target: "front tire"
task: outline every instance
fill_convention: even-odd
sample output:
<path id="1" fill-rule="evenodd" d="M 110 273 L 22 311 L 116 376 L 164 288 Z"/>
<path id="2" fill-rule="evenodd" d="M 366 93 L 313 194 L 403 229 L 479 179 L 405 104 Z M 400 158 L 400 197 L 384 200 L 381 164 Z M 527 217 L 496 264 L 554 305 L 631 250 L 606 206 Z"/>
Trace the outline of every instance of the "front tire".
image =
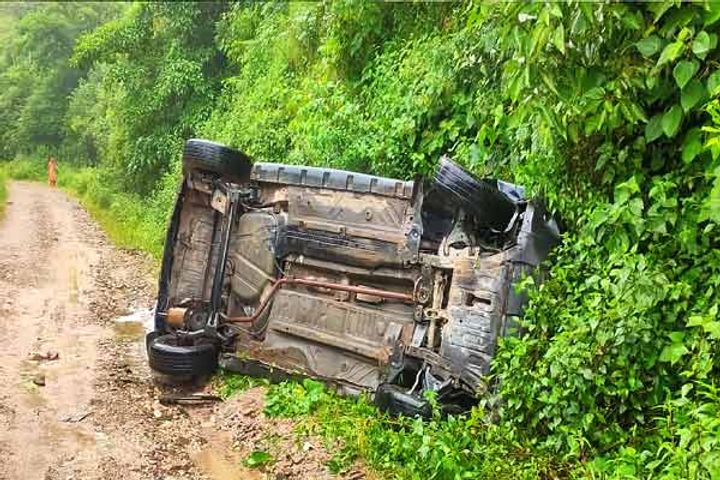
<path id="1" fill-rule="evenodd" d="M 159 373 L 175 377 L 194 377 L 208 375 L 217 370 L 219 349 L 217 344 L 207 339 L 198 339 L 191 342 L 185 342 L 182 337 L 174 334 L 167 334 L 148 339 L 148 358 L 151 369 Z"/>
<path id="2" fill-rule="evenodd" d="M 513 201 L 498 189 L 495 182 L 477 178 L 447 157 L 442 157 L 435 176 L 434 185 L 441 191 L 445 193 L 451 198 L 453 203 L 461 207 L 468 213 L 474 216 L 481 226 L 488 227 L 498 231 L 504 231 L 515 216 L 517 207 Z"/>

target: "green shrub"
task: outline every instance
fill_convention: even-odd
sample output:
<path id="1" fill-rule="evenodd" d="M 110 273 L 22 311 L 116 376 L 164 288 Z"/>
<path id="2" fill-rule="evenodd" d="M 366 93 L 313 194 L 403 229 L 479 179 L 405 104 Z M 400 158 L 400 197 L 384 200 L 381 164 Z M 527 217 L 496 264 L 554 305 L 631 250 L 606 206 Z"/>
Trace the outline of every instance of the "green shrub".
<path id="1" fill-rule="evenodd" d="M 377 411 L 366 396 L 355 398 L 341 398 L 326 390 L 320 382 L 307 379 L 301 383 L 285 382 L 270 386 L 267 391 L 264 414 L 273 417 L 287 417 L 297 419 L 297 434 L 311 434 L 319 436 L 333 454 L 327 466 L 333 472 L 338 473 L 349 469 L 356 459 L 362 459 L 364 463 L 387 478 L 429 479 L 482 478 L 553 478 L 566 475 L 568 466 L 514 442 L 511 432 L 501 425 L 489 424 L 480 408 L 476 408 L 467 414 L 442 418 L 437 410 L 432 419 L 426 420 L 403 417 L 390 417 Z M 222 392 L 240 383 L 243 389 L 248 381 L 239 376 L 225 374 L 220 380 Z"/>
<path id="2" fill-rule="evenodd" d="M 61 146 L 60 185 L 79 196 L 118 244 L 161 255 L 164 230 L 180 177 L 179 152 L 184 139 L 198 134 L 236 146 L 260 160 L 334 166 L 402 177 L 431 172 L 440 153 L 449 153 L 479 175 L 494 175 L 526 185 L 530 194 L 543 197 L 568 226 L 564 247 L 555 251 L 544 286 L 528 285 L 530 298 L 521 334 L 503 340 L 491 373 L 500 380 L 503 403 L 499 424 L 487 425 L 482 411 L 427 423 L 381 418 L 363 401 L 340 401 L 311 385 L 271 388 L 270 413 L 314 413 L 324 436 L 345 439 L 336 467 L 359 455 L 384 471 L 408 478 L 443 478 L 563 476 L 626 478 L 714 478 L 717 474 L 717 390 L 720 379 L 720 325 L 716 319 L 720 293 L 720 82 L 718 37 L 719 3 L 529 3 L 373 4 L 350 0 L 326 3 L 148 4 L 134 4 L 77 41 L 59 45 L 61 55 L 51 55 L 53 72 L 67 72 L 67 85 L 77 85 L 70 95 L 48 95 L 52 74 L 40 81 L 8 59 L 48 57 L 43 45 L 21 28 L 22 18 L 9 20 L 11 41 L 0 56 L 0 150 L 18 154 L 20 144 L 38 160 Z M 44 161 L 5 164 L 8 177 L 45 180 Z M 49 18 L 69 18 L 64 6 L 42 8 Z M 64 66 L 73 44 L 72 68 Z M 81 164 L 99 158 L 97 169 Z M 76 39 L 83 27 L 62 38 Z"/>
<path id="3" fill-rule="evenodd" d="M 45 165 L 44 161 L 25 159 L 6 162 L 0 164 L 8 177 L 17 180 L 25 180 L 46 181 L 47 177 L 46 165 Z"/>

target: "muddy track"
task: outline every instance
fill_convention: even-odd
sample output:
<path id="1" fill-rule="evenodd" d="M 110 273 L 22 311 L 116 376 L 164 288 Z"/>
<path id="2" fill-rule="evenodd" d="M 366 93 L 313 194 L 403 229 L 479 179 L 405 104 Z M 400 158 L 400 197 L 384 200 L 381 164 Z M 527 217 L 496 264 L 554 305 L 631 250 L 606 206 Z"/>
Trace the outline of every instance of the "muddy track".
<path id="1" fill-rule="evenodd" d="M 115 324 L 116 318 L 136 308 L 150 306 L 154 292 L 149 263 L 143 257 L 114 249 L 80 206 L 62 193 L 39 184 L 12 183 L 5 217 L 0 228 L 0 324 L 3 332 L 0 353 L 0 479 L 101 479 L 167 478 L 177 472 L 180 478 L 203 478 L 191 461 L 173 462 L 167 458 L 189 458 L 178 453 L 194 447 L 192 437 L 199 419 L 182 418 L 171 424 L 172 431 L 162 427 L 163 419 L 157 417 L 154 399 L 158 395 L 143 360 L 142 329 L 132 324 Z"/>
<path id="2" fill-rule="evenodd" d="M 114 248 L 83 208 L 60 191 L 35 183 L 11 182 L 6 215 L 0 222 L 0 327 L 3 333 L 0 343 L 0 480 L 161 479 L 168 480 L 191 479 L 337 478 L 324 467 L 330 456 L 315 438 L 297 438 L 292 421 L 267 419 L 262 416 L 263 392 L 256 388 L 221 405 L 163 407 L 157 399 L 171 389 L 155 383 L 147 366 L 144 347 L 144 328 L 141 323 L 119 322 L 118 318 L 151 307 L 156 285 L 151 263 L 143 256 Z M 242 466 L 242 460 L 257 447 L 270 451 L 276 461 L 262 473 Z M 358 467 L 345 474 L 346 478 L 359 479 L 367 477 Z"/>

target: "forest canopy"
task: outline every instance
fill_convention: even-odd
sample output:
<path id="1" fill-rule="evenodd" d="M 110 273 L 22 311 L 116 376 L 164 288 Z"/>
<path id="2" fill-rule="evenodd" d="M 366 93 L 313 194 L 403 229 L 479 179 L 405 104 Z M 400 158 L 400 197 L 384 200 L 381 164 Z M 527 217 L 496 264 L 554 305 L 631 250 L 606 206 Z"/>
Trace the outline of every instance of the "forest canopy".
<path id="1" fill-rule="evenodd" d="M 526 477 L 719 478 L 720 472 L 720 163 L 720 3 L 384 3 L 347 0 L 330 2 L 0 4 L 0 158 L 57 156 L 64 163 L 93 167 L 94 188 L 104 195 L 127 194 L 148 205 L 146 225 L 159 243 L 180 172 L 179 155 L 186 138 L 206 137 L 239 148 L 257 160 L 323 165 L 405 178 L 433 170 L 441 154 L 448 154 L 479 175 L 490 175 L 523 184 L 563 219 L 568 231 L 541 287 L 526 281 L 531 300 L 521 333 L 503 341 L 492 375 L 500 380 L 500 418 L 491 427 L 479 409 L 463 420 L 436 425 L 417 438 L 407 431 L 407 448 L 396 445 L 374 463 L 413 478 L 481 478 L 502 467 Z M 496 438 L 477 432 L 498 427 Z"/>

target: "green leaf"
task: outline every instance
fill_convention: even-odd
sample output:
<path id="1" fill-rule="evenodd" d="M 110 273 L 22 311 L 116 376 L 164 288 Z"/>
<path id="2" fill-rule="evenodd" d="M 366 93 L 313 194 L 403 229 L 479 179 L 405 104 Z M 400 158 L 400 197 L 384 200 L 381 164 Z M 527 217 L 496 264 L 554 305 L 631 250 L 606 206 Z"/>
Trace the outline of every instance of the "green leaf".
<path id="1" fill-rule="evenodd" d="M 714 24 L 720 17 L 720 3 L 715 0 L 712 0 L 705 3 L 706 10 L 703 16 L 704 21 L 704 25 L 707 26 Z"/>
<path id="2" fill-rule="evenodd" d="M 698 58 L 703 59 L 705 58 L 710 49 L 710 36 L 706 31 L 702 31 L 697 34 L 692 44 L 692 51 Z"/>
<path id="3" fill-rule="evenodd" d="M 697 155 L 701 152 L 703 148 L 700 129 L 694 128 L 688 132 L 683 143 L 682 150 L 682 159 L 685 164 L 688 164 L 694 160 Z"/>
<path id="4" fill-rule="evenodd" d="M 555 30 L 552 36 L 552 40 L 553 44 L 561 53 L 565 54 L 565 36 L 564 27 L 561 22 Z"/>
<path id="5" fill-rule="evenodd" d="M 718 41 L 718 36 L 716 33 L 712 33 L 710 34 L 709 35 L 710 41 L 709 50 L 713 50 L 717 47 Z"/>
<path id="6" fill-rule="evenodd" d="M 633 176 L 628 180 L 617 185 L 614 190 L 614 196 L 613 196 L 615 204 L 623 204 L 627 202 L 635 194 L 640 193 L 640 188 L 638 183 L 636 177 Z"/>
<path id="7" fill-rule="evenodd" d="M 675 105 L 663 115 L 661 123 L 662 123 L 662 129 L 666 136 L 670 138 L 674 137 L 678 130 L 682 119 L 682 109 L 679 105 Z"/>
<path id="8" fill-rule="evenodd" d="M 654 18 L 653 22 L 657 23 L 657 22 L 665 13 L 669 9 L 673 6 L 674 2 L 666 0 L 667 1 L 648 3 L 648 9 L 654 14 Z"/>
<path id="9" fill-rule="evenodd" d="M 264 451 L 259 450 L 255 450 L 248 456 L 244 462 L 246 466 L 251 467 L 258 467 L 264 465 L 268 463 L 272 460 L 272 456 L 268 453 Z"/>
<path id="10" fill-rule="evenodd" d="M 689 60 L 684 60 L 677 63 L 673 70 L 673 76 L 679 88 L 683 88 L 692 78 L 699 69 L 699 63 L 695 60 L 687 61 Z"/>
<path id="11" fill-rule="evenodd" d="M 717 70 L 708 76 L 707 83 L 707 90 L 710 95 L 714 97 L 720 93 L 720 70 Z"/>
<path id="12" fill-rule="evenodd" d="M 659 114 L 653 116 L 647 124 L 645 130 L 645 136 L 648 143 L 653 141 L 660 137 L 663 132 L 662 125 L 662 121 L 663 115 Z"/>
<path id="13" fill-rule="evenodd" d="M 697 105 L 706 95 L 706 90 L 703 84 L 698 79 L 693 79 L 688 84 L 681 92 L 681 105 L 684 111 L 687 112 Z"/>
<path id="14" fill-rule="evenodd" d="M 662 40 L 658 36 L 653 34 L 637 42 L 636 46 L 641 55 L 647 58 L 652 56 L 658 52 L 662 46 Z"/>
<path id="15" fill-rule="evenodd" d="M 663 50 L 657 63 L 657 66 L 661 66 L 667 63 L 675 60 L 682 52 L 684 45 L 682 42 L 677 41 L 667 45 Z"/>
<path id="16" fill-rule="evenodd" d="M 680 125 L 683 117 L 683 113 L 681 107 L 676 104 L 668 111 L 663 115 L 662 120 L 662 128 L 665 135 L 671 138 L 676 135 Z"/>
<path id="17" fill-rule="evenodd" d="M 696 315 L 690 316 L 686 326 L 693 327 L 701 327 L 705 333 L 709 334 L 712 339 L 720 339 L 720 321 L 714 320 L 715 316 L 712 311 L 705 315 Z"/>
<path id="18" fill-rule="evenodd" d="M 631 111 L 637 120 L 640 120 L 644 122 L 647 122 L 648 120 L 645 114 L 645 113 L 640 106 L 635 103 L 630 102 L 629 106 Z"/>
<path id="19" fill-rule="evenodd" d="M 720 225 L 720 167 L 717 167 L 713 174 L 715 176 L 712 189 L 703 203 L 703 204 L 699 220 L 710 220 Z"/>
<path id="20" fill-rule="evenodd" d="M 703 325 L 703 330 L 713 339 L 720 339 L 720 321 L 710 321 Z"/>
<path id="21" fill-rule="evenodd" d="M 664 347 L 660 355 L 660 361 L 669 362 L 673 364 L 680 360 L 682 356 L 688 353 L 689 351 L 682 342 L 674 342 Z"/>

